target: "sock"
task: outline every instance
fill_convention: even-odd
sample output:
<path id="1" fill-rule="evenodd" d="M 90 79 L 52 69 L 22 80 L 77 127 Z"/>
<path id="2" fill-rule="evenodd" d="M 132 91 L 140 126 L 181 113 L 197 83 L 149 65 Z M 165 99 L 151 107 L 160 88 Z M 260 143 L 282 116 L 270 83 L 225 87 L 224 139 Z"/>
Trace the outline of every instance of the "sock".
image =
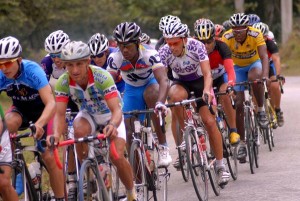
<path id="1" fill-rule="evenodd" d="M 265 111 L 264 105 L 263 107 L 257 107 L 258 112 L 262 112 Z"/>
<path id="2" fill-rule="evenodd" d="M 234 132 L 237 133 L 237 128 L 230 128 L 230 133 Z"/>
<path id="3" fill-rule="evenodd" d="M 159 144 L 164 146 L 167 147 L 168 147 L 168 145 L 166 141 L 165 143 Z"/>
<path id="4" fill-rule="evenodd" d="M 216 160 L 216 166 L 219 167 L 224 166 L 223 159 L 219 160 Z"/>

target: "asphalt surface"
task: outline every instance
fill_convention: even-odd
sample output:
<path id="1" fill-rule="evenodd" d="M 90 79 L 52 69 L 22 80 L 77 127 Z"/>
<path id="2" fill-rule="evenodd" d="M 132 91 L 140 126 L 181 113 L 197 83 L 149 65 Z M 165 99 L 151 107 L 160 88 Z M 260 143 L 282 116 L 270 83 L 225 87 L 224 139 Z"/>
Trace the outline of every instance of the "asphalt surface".
<path id="1" fill-rule="evenodd" d="M 285 123 L 283 127 L 279 128 L 274 131 L 275 139 L 275 147 L 271 153 L 267 146 L 261 143 L 259 157 L 259 168 L 257 168 L 255 174 L 251 174 L 250 170 L 249 163 L 243 164 L 239 164 L 238 178 L 235 182 L 231 179 L 227 186 L 221 192 L 220 196 L 215 196 L 210 185 L 209 187 L 209 200 L 216 201 L 242 200 L 243 201 L 300 201 L 300 106 L 300 77 L 287 77 L 284 87 L 284 93 L 282 96 L 282 102 L 281 106 L 284 113 Z M 194 191 L 191 178 L 189 182 L 184 182 L 180 172 L 175 170 L 172 165 L 170 168 L 171 176 L 168 185 L 168 200 L 173 201 L 194 201 L 198 200 Z M 168 142 L 173 160 L 176 159 L 177 153 L 171 133 L 168 133 Z"/>

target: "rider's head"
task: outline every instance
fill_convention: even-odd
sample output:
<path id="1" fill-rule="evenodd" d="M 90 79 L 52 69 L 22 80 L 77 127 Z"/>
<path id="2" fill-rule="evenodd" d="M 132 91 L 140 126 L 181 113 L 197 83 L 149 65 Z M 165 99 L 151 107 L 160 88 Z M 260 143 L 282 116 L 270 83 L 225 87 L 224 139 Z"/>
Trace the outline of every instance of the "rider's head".
<path id="1" fill-rule="evenodd" d="M 97 66 L 98 66 L 102 67 L 105 63 L 109 53 L 108 47 L 109 49 L 109 44 L 108 40 L 103 34 L 97 33 L 96 33 L 89 39 L 88 44 L 91 53 L 91 57 Z"/>
<path id="2" fill-rule="evenodd" d="M 171 15 L 166 15 L 168 16 L 165 16 L 160 19 L 159 26 L 159 30 L 163 32 L 166 26 L 172 23 L 182 22 L 181 21 L 179 18 L 179 17 Z"/>
<path id="3" fill-rule="evenodd" d="M 163 36 L 164 36 L 166 42 L 170 48 L 172 52 L 173 55 L 177 57 L 183 56 L 185 53 L 185 45 L 187 41 L 187 37 L 189 36 L 189 30 L 187 25 L 179 22 L 175 23 L 172 23 L 166 26 L 163 32 Z"/>
<path id="4" fill-rule="evenodd" d="M 131 61 L 137 59 L 139 55 L 138 49 L 139 43 L 139 38 L 141 35 L 141 30 L 139 26 L 136 23 L 132 22 L 125 22 L 120 24 L 114 29 L 113 35 L 121 52 L 125 59 Z"/>
<path id="5" fill-rule="evenodd" d="M 208 19 L 203 18 L 196 21 L 198 22 L 196 23 L 194 28 L 195 34 L 198 40 L 202 42 L 205 46 L 208 53 L 212 52 L 214 48 L 215 42 L 214 38 L 215 36 L 215 26 L 212 21 Z"/>
<path id="6" fill-rule="evenodd" d="M 146 33 L 142 33 L 142 34 L 139 39 L 140 41 L 140 43 L 146 44 L 150 44 L 150 35 L 149 37 Z"/>
<path id="7" fill-rule="evenodd" d="M 256 23 L 260 22 L 260 17 L 258 15 L 254 14 L 248 14 L 249 18 L 249 25 L 251 26 Z"/>
<path id="8" fill-rule="evenodd" d="M 262 33 L 265 39 L 266 39 L 269 33 L 269 29 L 268 25 L 262 22 L 257 22 L 259 23 L 256 23 L 252 25 L 254 28 L 259 29 Z"/>
<path id="9" fill-rule="evenodd" d="M 249 23 L 249 16 L 243 13 L 237 13 L 230 17 L 230 22 L 232 29 L 232 31 L 236 41 L 240 43 L 244 42 L 247 36 L 248 27 Z"/>
<path id="10" fill-rule="evenodd" d="M 58 30 L 53 32 L 46 38 L 44 43 L 45 49 L 49 54 L 53 61 L 59 69 L 63 67 L 60 57 L 61 59 L 61 53 L 62 49 L 66 44 L 70 42 L 69 36 L 61 30 Z"/>
<path id="11" fill-rule="evenodd" d="M 4 73 L 6 77 L 10 78 L 14 78 L 18 74 L 20 63 L 22 60 L 21 56 L 22 50 L 22 48 L 19 42 L 19 40 L 14 37 L 10 36 L 9 36 L 0 40 L 0 70 Z"/>
<path id="12" fill-rule="evenodd" d="M 81 41 L 71 41 L 63 47 L 62 52 L 62 56 L 61 58 L 65 65 L 68 71 L 70 76 L 75 82 L 79 83 L 83 82 L 87 82 L 87 70 L 90 63 L 90 50 L 87 44 Z"/>

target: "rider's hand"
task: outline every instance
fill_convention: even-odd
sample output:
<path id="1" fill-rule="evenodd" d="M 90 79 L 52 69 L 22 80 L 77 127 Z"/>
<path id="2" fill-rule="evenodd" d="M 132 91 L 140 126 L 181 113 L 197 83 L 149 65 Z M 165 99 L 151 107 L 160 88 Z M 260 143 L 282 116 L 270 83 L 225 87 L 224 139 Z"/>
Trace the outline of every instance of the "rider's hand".
<path id="1" fill-rule="evenodd" d="M 268 78 L 270 77 L 263 77 L 262 79 L 266 81 L 266 84 L 269 89 L 271 82 L 272 81 Z"/>
<path id="2" fill-rule="evenodd" d="M 210 104 L 212 101 L 213 97 L 211 93 L 209 92 L 211 91 L 203 91 L 203 93 L 202 97 L 203 101 L 207 103 L 208 104 Z M 207 99 L 206 97 L 207 94 Z"/>
<path id="3" fill-rule="evenodd" d="M 166 106 L 161 102 L 157 102 L 155 106 L 154 112 L 156 113 L 154 114 L 158 114 L 160 110 L 165 116 L 166 116 L 168 112 L 168 110 Z"/>
<path id="4" fill-rule="evenodd" d="M 53 146 L 52 145 L 50 139 L 52 137 L 54 137 L 54 145 L 56 146 L 57 145 L 59 141 L 59 137 L 58 136 L 54 134 L 55 135 L 48 135 L 46 139 L 47 145 L 49 147 Z"/>
<path id="5" fill-rule="evenodd" d="M 110 138 L 111 139 L 115 138 L 116 136 L 117 138 L 118 130 L 117 132 L 117 127 L 114 123 L 110 122 L 105 126 L 105 129 L 104 127 L 103 132 L 105 136 Z"/>
<path id="6" fill-rule="evenodd" d="M 35 130 L 36 128 L 35 132 L 34 137 L 35 138 L 38 140 L 40 140 L 43 136 L 45 131 L 44 131 L 43 127 L 42 127 L 37 124 L 35 124 Z"/>

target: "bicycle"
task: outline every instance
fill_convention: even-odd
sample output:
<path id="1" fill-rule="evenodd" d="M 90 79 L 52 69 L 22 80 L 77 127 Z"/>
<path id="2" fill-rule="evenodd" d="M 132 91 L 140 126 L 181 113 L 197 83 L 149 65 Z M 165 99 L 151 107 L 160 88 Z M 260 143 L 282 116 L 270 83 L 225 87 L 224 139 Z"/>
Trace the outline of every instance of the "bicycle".
<path id="1" fill-rule="evenodd" d="M 247 81 L 236 83 L 235 82 L 235 86 L 243 86 L 245 87 L 244 92 L 244 105 L 243 103 L 244 116 L 245 138 L 247 146 L 250 169 L 251 173 L 253 174 L 255 173 L 254 164 L 254 162 L 257 169 L 259 166 L 258 162 L 259 140 L 258 128 L 259 128 L 254 109 L 255 109 L 255 107 L 252 99 L 251 90 L 251 85 L 254 84 L 259 84 L 263 82 L 259 80 L 254 80 L 256 81 Z"/>
<path id="2" fill-rule="evenodd" d="M 220 193 L 220 186 L 218 185 L 215 168 L 215 159 L 210 148 L 207 132 L 199 114 L 195 110 L 192 103 L 202 100 L 201 96 L 198 98 L 193 98 L 165 105 L 168 107 L 180 106 L 184 106 L 185 115 L 186 115 L 185 123 L 185 127 L 183 131 L 184 138 L 185 142 L 186 159 L 193 184 L 198 199 L 203 201 L 208 199 L 208 178 L 209 178 L 212 188 L 217 197 Z M 209 109 L 211 114 L 215 114 L 210 104 L 208 104 Z"/>
<path id="3" fill-rule="evenodd" d="M 232 146 L 229 139 L 230 133 L 230 127 L 228 121 L 227 116 L 224 111 L 223 106 L 218 102 L 217 106 L 217 110 L 216 117 L 218 129 L 219 129 L 222 135 L 223 151 L 223 157 L 226 158 L 226 164 L 233 179 L 234 180 L 236 180 L 238 176 L 237 155 L 237 146 Z M 225 93 L 223 92 L 215 92 L 215 95 L 218 100 L 218 97 L 224 95 L 228 95 L 231 90 L 234 90 L 230 87 L 229 86 Z M 233 108 L 235 108 L 235 104 L 231 96 L 231 103 Z"/>
<path id="4" fill-rule="evenodd" d="M 40 141 L 35 141 L 35 146 L 22 145 L 21 139 L 32 137 L 35 132 L 35 128 L 32 123 L 29 127 L 31 131 L 23 134 L 11 134 L 10 137 L 13 151 L 12 172 L 12 185 L 17 191 L 19 197 L 23 196 L 23 200 L 27 201 L 38 200 L 40 201 L 45 200 L 50 200 L 53 193 L 50 188 L 45 191 L 45 185 L 43 181 L 45 173 L 48 173 L 45 165 L 42 159 L 41 154 L 44 150 L 41 146 Z M 39 163 L 40 167 L 39 169 L 41 173 L 33 182 L 29 172 L 28 166 L 27 166 L 23 152 L 30 152 L 34 154 L 35 161 Z M 16 186 L 20 184 L 23 186 Z"/>
<path id="5" fill-rule="evenodd" d="M 135 116 L 134 125 L 134 130 L 132 142 L 130 149 L 129 161 L 133 170 L 135 181 L 135 186 L 139 195 L 141 195 L 138 200 L 148 201 L 152 198 L 156 201 L 167 200 L 167 183 L 170 177 L 167 167 L 158 167 L 159 145 L 157 137 L 155 133 L 153 132 L 151 124 L 150 117 L 146 115 L 147 116 L 145 124 L 141 123 L 138 117 L 141 114 L 150 114 L 154 112 L 154 109 L 149 109 L 147 110 L 135 110 L 127 112 L 123 112 L 123 114 Z M 160 124 L 162 128 L 163 133 L 165 133 L 164 122 L 161 112 L 159 112 Z M 151 198 L 148 191 L 152 191 L 153 195 Z"/>

